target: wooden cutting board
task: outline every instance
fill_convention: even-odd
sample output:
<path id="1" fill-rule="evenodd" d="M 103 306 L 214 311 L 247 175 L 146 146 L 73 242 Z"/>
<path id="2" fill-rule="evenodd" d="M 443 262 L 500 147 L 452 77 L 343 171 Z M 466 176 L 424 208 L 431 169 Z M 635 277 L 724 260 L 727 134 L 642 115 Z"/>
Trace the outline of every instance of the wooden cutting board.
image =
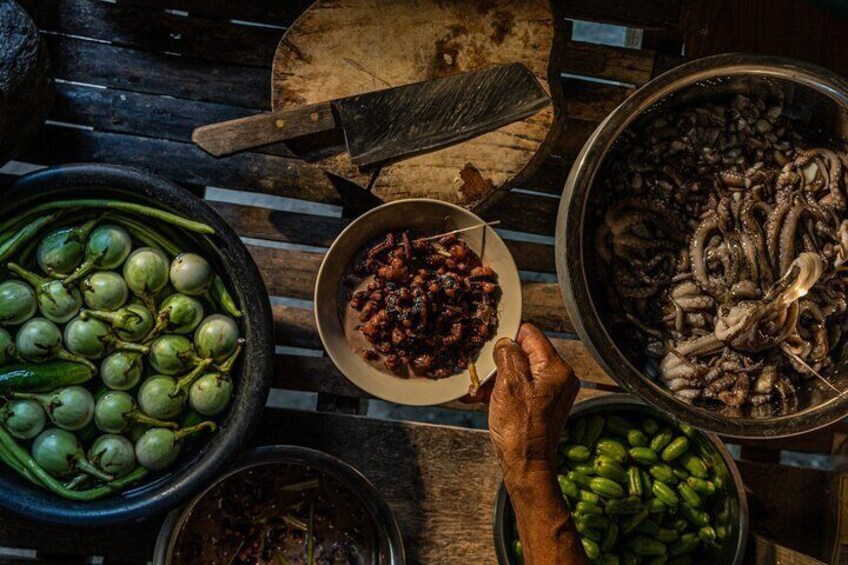
<path id="1" fill-rule="evenodd" d="M 276 51 L 272 73 L 272 109 L 279 110 L 462 72 L 500 63 L 521 62 L 531 69 L 549 93 L 549 66 L 555 31 L 549 0 L 318 0 L 286 31 Z M 549 153 L 558 113 L 552 106 L 526 119 L 449 147 L 390 164 L 376 171 L 365 172 L 353 165 L 341 146 L 312 160 L 328 172 L 367 188 L 384 201 L 413 197 L 429 197 L 475 207 L 500 190 L 519 185 Z"/>

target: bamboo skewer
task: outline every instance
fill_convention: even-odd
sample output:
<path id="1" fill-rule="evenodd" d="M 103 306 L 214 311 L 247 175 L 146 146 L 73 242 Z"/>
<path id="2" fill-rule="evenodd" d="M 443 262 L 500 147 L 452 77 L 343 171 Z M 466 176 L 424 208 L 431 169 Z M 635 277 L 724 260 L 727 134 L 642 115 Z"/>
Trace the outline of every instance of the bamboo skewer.
<path id="1" fill-rule="evenodd" d="M 495 221 L 478 224 L 471 226 L 454 230 L 439 234 L 431 236 L 420 238 L 413 240 L 415 242 L 419 242 L 426 241 L 439 238 L 458 233 L 469 231 L 483 227 L 487 226 L 491 227 L 501 223 L 500 219 Z"/>

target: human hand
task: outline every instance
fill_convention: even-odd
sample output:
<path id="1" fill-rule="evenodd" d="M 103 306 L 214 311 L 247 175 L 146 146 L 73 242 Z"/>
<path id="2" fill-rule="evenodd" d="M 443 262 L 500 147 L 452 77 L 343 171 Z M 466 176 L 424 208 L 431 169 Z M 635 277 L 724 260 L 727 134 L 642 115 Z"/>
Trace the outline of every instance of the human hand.
<path id="1" fill-rule="evenodd" d="M 516 342 L 503 338 L 495 344 L 494 357 L 498 371 L 490 399 L 489 428 L 496 454 L 500 462 L 508 489 L 519 481 L 526 482 L 531 475 L 538 473 L 548 474 L 556 472 L 556 447 L 566 419 L 579 389 L 579 382 L 572 370 L 558 354 L 546 336 L 533 325 L 524 323 L 521 327 Z"/>
<path id="2" fill-rule="evenodd" d="M 502 339 L 495 345 L 494 356 L 498 372 L 490 398 L 489 421 L 490 436 L 503 471 L 505 484 L 510 496 L 523 549 L 524 561 L 527 565 L 551 564 L 574 565 L 588 565 L 589 561 L 585 554 L 579 536 L 556 479 L 556 447 L 566 419 L 579 389 L 579 382 L 572 370 L 557 353 L 548 339 L 533 325 L 523 324 L 516 340 Z"/>

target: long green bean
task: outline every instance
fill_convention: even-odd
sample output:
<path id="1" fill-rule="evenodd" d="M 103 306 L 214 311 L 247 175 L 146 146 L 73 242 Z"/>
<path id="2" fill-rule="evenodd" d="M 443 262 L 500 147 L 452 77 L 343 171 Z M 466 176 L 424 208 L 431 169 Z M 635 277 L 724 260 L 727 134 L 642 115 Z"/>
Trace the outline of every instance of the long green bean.
<path id="1" fill-rule="evenodd" d="M 38 486 L 44 487 L 44 484 L 27 469 L 0 443 L 0 460 L 15 471 L 21 476 Z"/>
<path id="2" fill-rule="evenodd" d="M 44 227 L 54 222 L 60 215 L 60 213 L 54 213 L 37 218 L 22 228 L 0 245 L 0 264 L 5 263 L 13 253 L 17 251 L 39 232 Z"/>
<path id="3" fill-rule="evenodd" d="M 236 304 L 234 299 L 227 289 L 223 281 L 218 274 L 214 275 L 210 289 L 210 293 L 212 296 L 226 312 L 239 319 L 243 314 Z"/>
<path id="4" fill-rule="evenodd" d="M 115 216 L 116 221 L 124 226 L 130 233 L 134 237 L 147 246 L 156 247 L 161 249 L 172 258 L 179 254 L 184 243 L 175 237 L 176 243 L 157 232 L 150 230 L 133 219 L 123 215 Z M 216 274 L 213 278 L 208 294 L 229 314 L 238 318 L 243 316 L 234 299 L 228 290 L 222 278 Z"/>
<path id="5" fill-rule="evenodd" d="M 125 227 L 132 237 L 147 246 L 161 249 L 172 258 L 179 254 L 179 248 L 173 243 L 154 231 L 146 227 L 139 223 L 134 219 L 123 215 L 114 215 L 115 221 Z"/>
<path id="6" fill-rule="evenodd" d="M 78 199 L 76 200 L 62 200 L 43 203 L 31 209 L 29 213 L 34 214 L 57 209 L 102 208 L 118 210 L 149 217 L 155 218 L 193 232 L 205 234 L 214 234 L 215 230 L 209 225 L 191 220 L 163 210 L 140 204 L 116 200 L 100 199 Z M 10 220 L 0 226 L 0 233 L 8 229 L 15 220 Z"/>
<path id="7" fill-rule="evenodd" d="M 109 482 L 101 486 L 84 491 L 74 491 L 67 488 L 44 470 L 32 457 L 28 452 L 18 445 L 5 429 L 0 426 L 0 443 L 26 470 L 39 479 L 44 486 L 55 493 L 68 499 L 80 501 L 91 501 L 113 493 L 143 478 L 147 473 L 146 469 L 139 467 L 127 475 Z"/>

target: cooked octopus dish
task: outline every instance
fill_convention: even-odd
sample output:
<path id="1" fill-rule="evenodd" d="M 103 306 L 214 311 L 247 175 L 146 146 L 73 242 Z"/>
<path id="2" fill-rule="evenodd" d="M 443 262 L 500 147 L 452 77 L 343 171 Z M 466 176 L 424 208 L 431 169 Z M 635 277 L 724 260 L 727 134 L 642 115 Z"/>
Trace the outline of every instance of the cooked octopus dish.
<path id="1" fill-rule="evenodd" d="M 808 137 L 784 114 L 782 93 L 774 90 L 748 97 L 737 95 L 722 103 L 705 103 L 672 108 L 627 131 L 617 143 L 604 173 L 594 243 L 597 264 L 612 312 L 622 312 L 613 322 L 628 351 L 641 351 L 647 374 L 660 380 L 677 398 L 736 416 L 790 413 L 798 408 L 800 391 L 816 387 L 826 391 L 840 361 L 846 326 L 846 259 L 848 255 L 848 216 L 846 212 L 847 155 L 841 141 Z"/>
<path id="2" fill-rule="evenodd" d="M 394 374 L 418 374 L 433 378 L 443 378 L 468 367 L 488 339 L 495 334 L 498 322 L 497 305 L 501 294 L 496 273 L 489 267 L 482 265 L 480 258 L 462 239 L 453 234 L 440 237 L 427 237 L 410 230 L 389 233 L 367 248 L 352 270 L 359 281 L 360 290 L 350 291 L 349 306 L 359 316 L 356 328 L 372 347 L 362 352 L 369 361 L 379 361 Z"/>

